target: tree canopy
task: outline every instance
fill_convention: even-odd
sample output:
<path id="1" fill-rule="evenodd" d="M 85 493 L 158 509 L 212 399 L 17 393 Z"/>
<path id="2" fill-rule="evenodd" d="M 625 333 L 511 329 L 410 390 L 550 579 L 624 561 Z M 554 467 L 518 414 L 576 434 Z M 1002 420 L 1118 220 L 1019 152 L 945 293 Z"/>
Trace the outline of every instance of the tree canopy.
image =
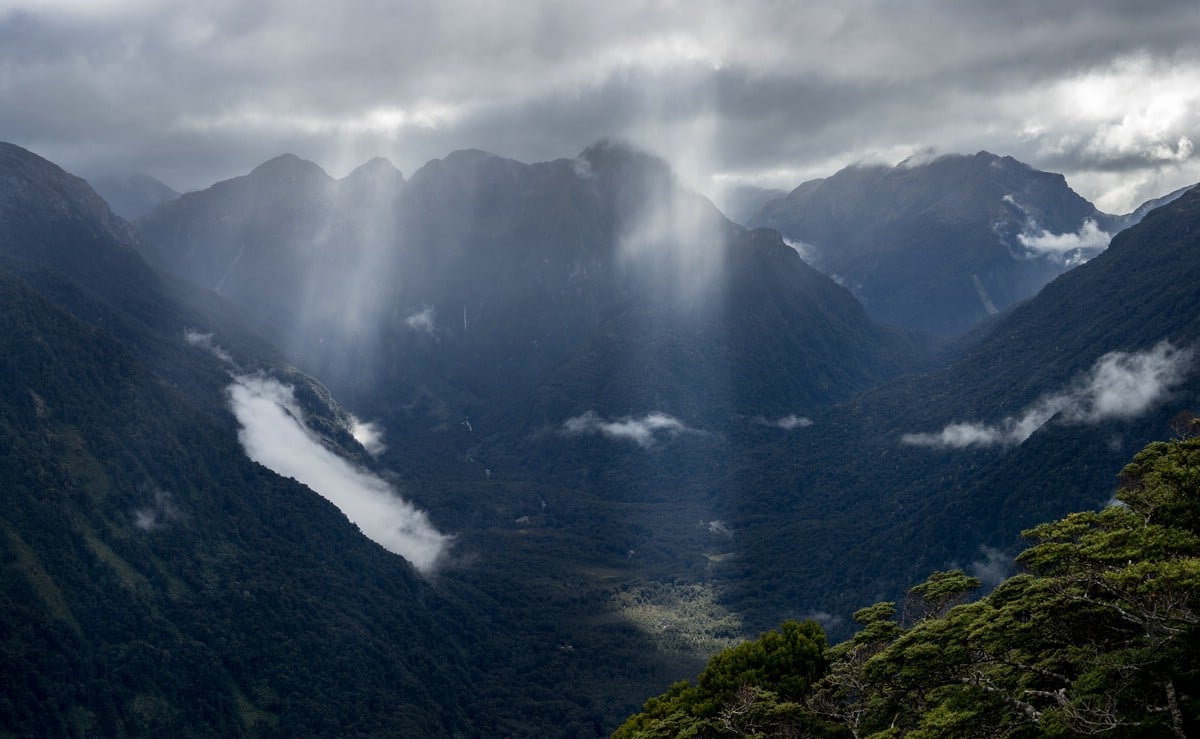
<path id="1" fill-rule="evenodd" d="M 939 572 L 912 588 L 900 614 L 895 603 L 878 603 L 854 613 L 861 628 L 851 639 L 827 649 L 818 625 L 793 623 L 715 656 L 695 686 L 680 682 L 622 725 L 615 737 L 694 736 L 999 737 L 1107 735 L 1129 737 L 1190 736 L 1200 730 L 1200 446 L 1200 437 L 1149 444 L 1122 472 L 1116 500 L 1102 510 L 1079 512 L 1024 532 L 1031 545 L 1016 558 L 1024 570 L 981 599 L 965 602 L 981 583 L 959 571 Z"/>

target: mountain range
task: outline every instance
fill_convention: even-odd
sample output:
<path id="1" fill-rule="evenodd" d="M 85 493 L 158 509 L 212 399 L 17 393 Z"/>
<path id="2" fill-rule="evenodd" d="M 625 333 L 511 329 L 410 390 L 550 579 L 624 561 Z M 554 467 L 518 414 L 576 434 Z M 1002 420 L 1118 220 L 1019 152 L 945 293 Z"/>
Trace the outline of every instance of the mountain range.
<path id="1" fill-rule="evenodd" d="M 1070 189 L 1062 175 L 1039 171 L 1015 160 L 984 151 L 973 155 L 950 155 L 905 161 L 894 167 L 864 165 L 848 167 L 827 178 L 805 182 L 785 196 L 766 203 L 747 223 L 779 230 L 811 263 L 853 291 L 875 320 L 947 335 L 961 334 L 980 321 L 1036 294 L 1049 280 L 1103 251 L 1114 234 L 1136 223 L 1145 212 L 1181 194 L 1177 191 L 1121 217 L 1105 214 Z"/>
<path id="2" fill-rule="evenodd" d="M 373 160 L 339 181 L 294 155 L 275 158 L 243 176 L 166 202 L 129 225 L 82 181 L 15 145 L 0 148 L 0 294 L 6 323 L 3 408 L 6 570 L 3 595 L 5 635 L 8 732 L 134 735 L 599 735 L 720 648 L 790 617 L 817 617 L 832 635 L 847 633 L 853 609 L 902 592 L 932 569 L 957 564 L 995 581 L 1007 573 L 1020 529 L 1077 508 L 1105 505 L 1122 462 L 1145 441 L 1171 434 L 1171 418 L 1197 406 L 1196 189 L 1122 219 L 1101 214 L 1054 176 L 990 154 L 844 171 L 766 205 L 755 221 L 781 229 L 740 227 L 677 182 L 666 163 L 619 143 L 600 141 L 574 157 L 529 165 L 478 151 L 455 152 L 404 178 L 387 160 Z M 340 488 L 295 461 L 343 458 L 340 476 L 405 500 L 399 546 Z M 1105 248 L 1034 253 L 1052 237 L 1088 231 L 1116 235 Z M 418 536 L 436 549 L 405 549 Z"/>

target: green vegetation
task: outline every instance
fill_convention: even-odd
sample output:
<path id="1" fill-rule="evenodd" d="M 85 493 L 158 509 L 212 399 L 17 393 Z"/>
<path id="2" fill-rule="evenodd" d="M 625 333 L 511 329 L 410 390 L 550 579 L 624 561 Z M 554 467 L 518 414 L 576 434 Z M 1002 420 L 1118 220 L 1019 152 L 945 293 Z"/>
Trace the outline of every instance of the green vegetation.
<path id="1" fill-rule="evenodd" d="M 698 583 L 674 584 L 651 582 L 632 586 L 616 594 L 611 600 L 612 607 L 621 617 L 649 636 L 660 649 L 692 655 L 697 654 L 706 656 L 734 645 L 742 634 L 741 620 L 720 603 L 718 589 L 710 584 Z"/>
<path id="2" fill-rule="evenodd" d="M 981 583 L 960 572 L 937 572 L 911 590 L 898 617 L 896 603 L 877 603 L 854 614 L 862 629 L 848 640 L 825 651 L 819 626 L 789 622 L 778 631 L 724 651 L 711 661 L 694 686 L 680 682 L 628 720 L 614 735 L 623 738 L 670 736 L 1023 737 L 1105 734 L 1126 737 L 1187 737 L 1200 729 L 1200 522 L 1200 437 L 1150 444 L 1122 471 L 1118 503 L 1097 511 L 1080 512 L 1024 532 L 1032 545 L 1017 558 L 1025 569 L 976 602 L 964 602 Z"/>

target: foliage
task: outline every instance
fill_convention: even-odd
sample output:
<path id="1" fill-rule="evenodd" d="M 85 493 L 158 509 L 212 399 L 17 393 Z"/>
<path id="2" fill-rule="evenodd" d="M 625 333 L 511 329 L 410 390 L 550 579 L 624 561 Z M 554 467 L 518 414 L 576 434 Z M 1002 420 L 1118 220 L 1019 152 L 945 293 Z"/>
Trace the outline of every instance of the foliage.
<path id="1" fill-rule="evenodd" d="M 628 739 L 666 737 L 811 736 L 823 723 L 801 703 L 811 684 L 825 671 L 825 637 L 819 626 L 813 622 L 787 621 L 779 629 L 762 634 L 759 638 L 722 651 L 711 660 L 694 686 L 685 681 L 675 684 L 665 695 L 648 700 L 642 712 L 630 718 L 613 736 Z"/>
<path id="2" fill-rule="evenodd" d="M 680 683 L 628 721 L 617 736 L 663 736 L 665 731 L 689 731 L 691 736 L 722 736 L 716 717 L 762 697 L 789 704 L 788 715 L 805 718 L 786 725 L 789 731 L 845 731 L 852 737 L 1072 736 L 1108 733 L 1126 737 L 1190 736 L 1200 725 L 1200 537 L 1200 437 L 1150 444 L 1124 469 L 1118 503 L 1097 511 L 1075 513 L 1025 532 L 1032 544 L 1018 559 L 1027 568 L 978 601 L 961 603 L 980 582 L 957 571 L 936 573 L 910 590 L 904 618 L 898 619 L 894 603 L 877 603 L 854 614 L 862 630 L 793 676 L 754 669 L 772 636 L 724 652 L 711 662 L 696 687 Z"/>

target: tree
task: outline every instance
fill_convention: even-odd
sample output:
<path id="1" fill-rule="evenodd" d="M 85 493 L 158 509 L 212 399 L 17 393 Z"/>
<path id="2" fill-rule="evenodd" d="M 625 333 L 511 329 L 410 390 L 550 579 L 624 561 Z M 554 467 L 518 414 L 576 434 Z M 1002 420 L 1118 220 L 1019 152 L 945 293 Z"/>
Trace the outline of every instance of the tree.
<path id="1" fill-rule="evenodd" d="M 674 684 L 666 694 L 647 701 L 642 712 L 631 717 L 613 735 L 618 738 L 681 737 L 743 737 L 748 736 L 795 737 L 826 736 L 828 728 L 802 702 L 809 688 L 825 671 L 825 638 L 820 626 L 813 622 L 788 621 L 778 629 L 764 633 L 757 639 L 726 649 L 711 659 L 694 686 L 685 681 Z"/>
<path id="2" fill-rule="evenodd" d="M 619 729 L 617 737 L 829 736 L 946 738 L 1071 736 L 1104 734 L 1126 737 L 1185 737 L 1200 732 L 1200 550 L 1200 435 L 1149 445 L 1121 473 L 1117 503 L 1101 510 L 1075 513 L 1025 532 L 1032 545 L 1017 558 L 1027 571 L 1012 577 L 977 602 L 964 602 L 980 582 L 959 571 L 937 572 L 911 590 L 899 620 L 895 603 L 881 602 L 854 613 L 861 630 L 852 638 L 826 651 L 816 624 L 789 624 L 714 657 L 695 686 L 679 683 Z"/>

